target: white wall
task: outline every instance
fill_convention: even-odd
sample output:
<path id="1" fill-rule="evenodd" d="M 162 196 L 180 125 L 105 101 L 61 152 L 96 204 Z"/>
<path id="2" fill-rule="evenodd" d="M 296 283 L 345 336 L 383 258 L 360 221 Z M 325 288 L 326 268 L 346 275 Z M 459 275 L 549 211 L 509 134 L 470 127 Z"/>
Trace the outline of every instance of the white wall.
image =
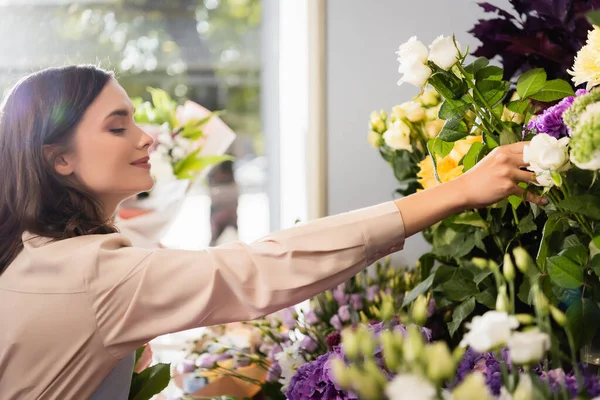
<path id="1" fill-rule="evenodd" d="M 469 43 L 473 50 L 478 43 L 467 32 L 484 14 L 473 0 L 328 0 L 327 22 L 328 172 L 328 213 L 333 214 L 390 200 L 396 185 L 391 169 L 369 145 L 366 140 L 368 117 L 372 110 L 386 109 L 407 100 L 418 93 L 417 88 L 406 85 L 399 87 L 395 84 L 399 78 L 395 52 L 399 45 L 415 34 L 427 45 L 440 34 L 449 35 L 455 33 L 463 48 Z M 408 240 L 404 251 L 394 256 L 395 262 L 413 265 L 417 258 L 427 250 L 427 245 L 420 235 Z M 509 0 L 497 0 L 492 3 L 506 7 Z"/>

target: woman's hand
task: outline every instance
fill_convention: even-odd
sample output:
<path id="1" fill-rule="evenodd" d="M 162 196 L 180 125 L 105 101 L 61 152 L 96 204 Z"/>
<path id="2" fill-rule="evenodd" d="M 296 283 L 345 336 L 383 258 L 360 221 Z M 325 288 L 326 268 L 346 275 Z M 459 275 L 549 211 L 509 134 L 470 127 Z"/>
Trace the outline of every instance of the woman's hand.
<path id="1" fill-rule="evenodd" d="M 452 181 L 395 201 L 402 215 L 406 237 L 410 236 L 425 229 L 451 215 L 466 210 L 484 207 L 498 202 L 512 195 L 522 196 L 524 191 L 517 183 L 535 181 L 535 173 L 520 169 L 528 165 L 523 161 L 523 150 L 526 145 L 525 141 L 513 144 L 502 146 L 495 149 L 468 172 Z M 542 205 L 548 203 L 545 199 L 528 192 L 525 199 L 534 203 Z"/>
<path id="2" fill-rule="evenodd" d="M 458 188 L 465 196 L 466 208 L 481 208 L 493 204 L 506 198 L 510 195 L 522 197 L 525 190 L 517 185 L 521 182 L 527 183 L 535 182 L 535 173 L 520 169 L 529 166 L 523 160 L 523 151 L 528 142 L 519 142 L 513 144 L 502 146 L 495 149 L 474 167 L 454 182 Z M 539 205 L 547 205 L 547 200 L 530 192 L 526 192 L 526 200 Z"/>

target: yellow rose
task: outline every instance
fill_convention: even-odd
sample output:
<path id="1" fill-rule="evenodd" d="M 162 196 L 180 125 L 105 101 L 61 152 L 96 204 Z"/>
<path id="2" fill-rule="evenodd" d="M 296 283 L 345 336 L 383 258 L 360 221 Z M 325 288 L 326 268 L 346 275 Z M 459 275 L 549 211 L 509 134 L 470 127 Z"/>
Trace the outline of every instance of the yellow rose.
<path id="1" fill-rule="evenodd" d="M 434 106 L 438 105 L 439 103 L 440 97 L 437 91 L 433 89 L 426 89 L 423 93 L 419 98 L 419 99 L 423 105 L 427 107 Z"/>
<path id="2" fill-rule="evenodd" d="M 503 121 L 511 121 L 520 124 L 524 122 L 524 120 L 525 116 L 521 114 L 513 112 L 506 107 L 504 107 L 503 113 L 501 119 Z"/>
<path id="3" fill-rule="evenodd" d="M 448 182 L 458 177 L 463 174 L 463 166 L 458 164 L 468 151 L 473 143 L 482 142 L 482 136 L 469 136 L 464 139 L 455 142 L 453 149 L 448 155 L 442 158 L 438 158 L 437 163 L 437 170 L 438 176 L 442 183 Z M 424 189 L 437 186 L 441 183 L 436 179 L 434 172 L 434 166 L 431 156 L 428 155 L 425 159 L 418 164 L 420 170 L 417 174 L 418 181 Z"/>
<path id="4" fill-rule="evenodd" d="M 455 142 L 453 149 L 449 155 L 456 163 L 459 163 L 461 159 L 465 156 L 471 147 L 473 143 L 482 142 L 482 136 L 468 136 L 461 140 Z"/>

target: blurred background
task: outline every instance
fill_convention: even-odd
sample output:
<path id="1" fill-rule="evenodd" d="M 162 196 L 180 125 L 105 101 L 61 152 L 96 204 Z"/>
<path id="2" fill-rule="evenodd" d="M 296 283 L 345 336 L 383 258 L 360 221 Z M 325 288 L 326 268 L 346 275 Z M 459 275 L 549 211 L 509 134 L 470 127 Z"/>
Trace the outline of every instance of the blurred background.
<path id="1" fill-rule="evenodd" d="M 296 222 L 391 200 L 397 183 L 388 166 L 366 141 L 369 113 L 408 100 L 419 92 L 413 87 L 395 85 L 399 77 L 395 50 L 413 34 L 427 44 L 438 36 L 455 34 L 463 46 L 477 47 L 478 42 L 468 32 L 484 13 L 473 0 L 433 0 L 285 0 L 0 0 L 0 93 L 24 75 L 45 67 L 73 63 L 94 63 L 113 70 L 130 96 L 148 99 L 147 86 L 164 89 L 177 101 L 189 99 L 211 110 L 227 110 L 222 118 L 238 135 L 230 150 L 236 161 L 215 166 L 206 182 L 196 183 L 163 242 L 168 247 L 196 249 L 237 239 L 250 242 L 273 230 L 291 226 Z M 194 332 L 157 339 L 158 358 L 173 362 L 183 342 L 198 333 Z M 419 235 L 408 240 L 405 250 L 394 257 L 398 265 L 414 265 L 417 257 L 427 251 L 427 244 Z M 490 2 L 505 8 L 509 0 L 497 0 Z"/>

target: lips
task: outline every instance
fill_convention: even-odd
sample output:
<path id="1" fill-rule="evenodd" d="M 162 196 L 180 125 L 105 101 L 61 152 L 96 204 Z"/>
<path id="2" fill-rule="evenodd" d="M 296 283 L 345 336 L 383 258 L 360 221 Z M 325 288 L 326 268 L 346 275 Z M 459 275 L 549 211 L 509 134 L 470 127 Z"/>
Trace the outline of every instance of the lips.
<path id="1" fill-rule="evenodd" d="M 141 158 L 131 163 L 130 164 L 137 167 L 140 167 L 150 169 L 149 158 L 148 156 L 145 157 Z"/>

